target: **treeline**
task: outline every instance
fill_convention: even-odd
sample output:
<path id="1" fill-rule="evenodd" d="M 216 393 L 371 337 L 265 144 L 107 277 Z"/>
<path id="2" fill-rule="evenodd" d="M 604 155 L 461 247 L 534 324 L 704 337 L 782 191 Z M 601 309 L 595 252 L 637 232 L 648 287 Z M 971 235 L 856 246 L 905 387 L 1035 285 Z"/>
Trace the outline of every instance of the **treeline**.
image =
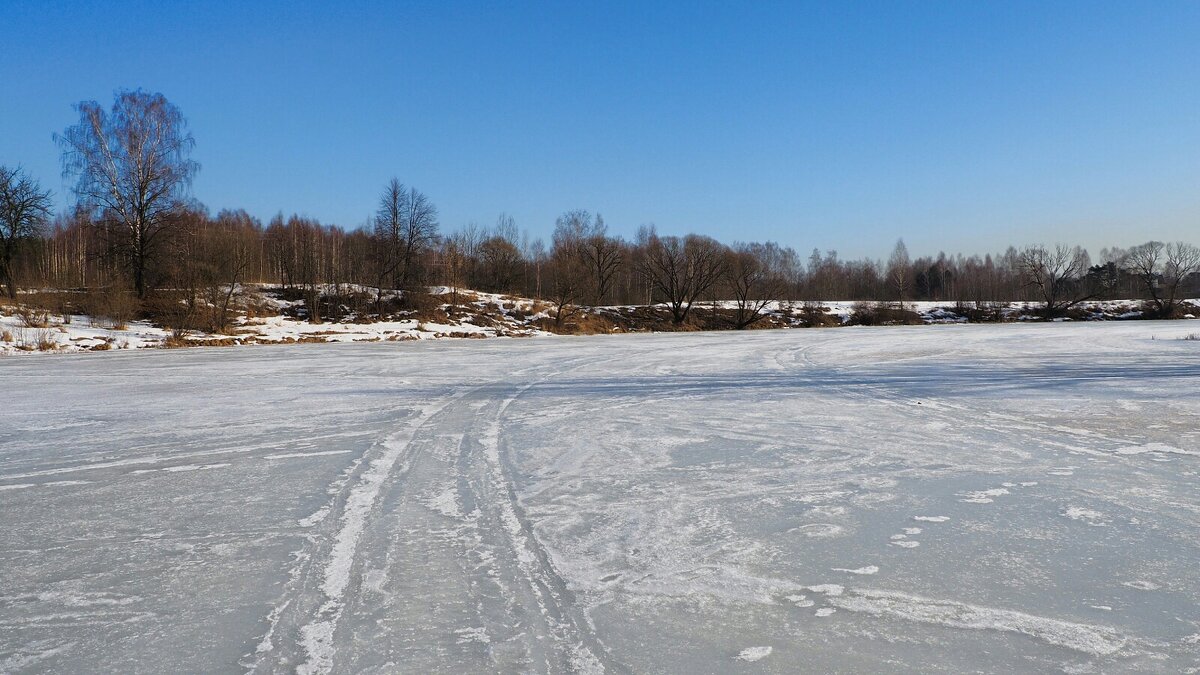
<path id="1" fill-rule="evenodd" d="M 373 299 L 350 310 L 382 317 L 416 301 L 431 286 L 516 294 L 545 300 L 554 307 L 557 324 L 581 306 L 665 303 L 675 324 L 686 323 L 694 303 L 717 299 L 730 301 L 736 328 L 757 322 L 771 302 L 787 300 L 869 300 L 901 303 L 924 300 L 976 305 L 1004 301 L 1037 301 L 1049 315 L 1063 314 L 1085 299 L 1144 298 L 1153 316 L 1169 317 L 1178 313 L 1184 298 L 1200 294 L 1200 249 L 1190 244 L 1149 242 L 1126 249 L 1103 249 L 1094 261 L 1083 248 L 1067 246 L 1011 248 L 998 255 L 910 257 L 901 240 L 887 261 L 840 259 L 836 251 L 813 251 L 807 257 L 775 243 L 722 243 L 701 234 L 665 235 L 643 226 L 631 240 L 612 234 L 600 215 L 575 209 L 559 216 L 549 242 L 522 233 L 512 218 L 502 214 L 492 227 L 472 225 L 445 232 L 432 199 L 394 179 L 383 187 L 374 217 L 365 227 L 345 228 L 296 215 L 277 215 L 265 224 L 240 209 L 211 214 L 189 196 L 190 181 L 199 167 L 188 158 L 194 143 L 180 111 L 159 94 L 124 91 L 108 111 L 95 102 L 79 103 L 80 122 L 55 137 L 62 151 L 64 174 L 76 180 L 72 209 L 52 218 L 50 194 L 22 170 L 0 167 L 0 281 L 11 298 L 19 287 L 82 290 L 132 311 L 154 301 L 180 307 L 212 328 L 227 325 L 237 284 L 258 283 L 282 286 L 304 298 L 311 319 L 321 320 L 322 297 L 350 286 L 373 289 Z"/>

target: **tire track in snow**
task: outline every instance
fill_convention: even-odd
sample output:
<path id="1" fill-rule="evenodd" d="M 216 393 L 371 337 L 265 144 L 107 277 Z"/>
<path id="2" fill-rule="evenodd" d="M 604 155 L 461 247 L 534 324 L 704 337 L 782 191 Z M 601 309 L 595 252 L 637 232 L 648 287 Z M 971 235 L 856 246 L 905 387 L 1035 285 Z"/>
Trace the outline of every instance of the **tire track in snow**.
<path id="1" fill-rule="evenodd" d="M 475 410 L 468 411 L 455 469 L 460 501 L 471 511 L 475 553 L 492 561 L 493 569 L 504 569 L 506 573 L 493 580 L 507 591 L 506 606 L 500 611 L 480 610 L 481 618 L 493 615 L 517 618 L 523 629 L 520 635 L 525 659 L 523 671 L 596 673 L 605 672 L 629 672 L 628 667 L 615 660 L 600 640 L 584 610 L 575 604 L 575 598 L 554 566 L 550 554 L 538 539 L 518 499 L 511 473 L 515 470 L 504 448 L 501 435 L 505 413 L 514 402 L 540 385 L 584 367 L 595 366 L 629 356 L 598 360 L 592 357 L 573 359 L 556 370 L 512 390 L 496 404 L 496 409 L 479 433 L 474 429 L 483 417 Z M 484 634 L 501 632 L 494 628 L 489 632 L 485 626 Z M 501 551 L 502 560 L 495 560 L 496 551 Z M 484 597 L 475 597 L 476 602 L 485 603 Z M 495 651 L 492 658 L 503 658 Z M 643 351 L 657 351 L 660 346 Z"/>
<path id="2" fill-rule="evenodd" d="M 543 659 L 547 672 L 558 672 L 564 666 L 572 672 L 631 672 L 628 667 L 614 659 L 595 631 L 585 608 L 577 607 L 573 594 L 555 567 L 550 553 L 537 537 L 533 526 L 520 503 L 513 478 L 517 468 L 501 437 L 505 414 L 514 402 L 552 379 L 585 368 L 625 360 L 664 349 L 668 345 L 657 345 L 640 351 L 606 359 L 580 358 L 568 366 L 521 387 L 500 403 L 495 415 L 477 441 L 482 448 L 482 474 L 464 476 L 476 504 L 487 503 L 486 496 L 480 489 L 480 483 L 487 485 L 487 491 L 500 497 L 488 505 L 493 509 L 492 520 L 500 525 L 525 579 L 527 588 L 532 591 L 539 610 L 547 622 L 550 633 L 566 653 L 566 663 L 559 665 Z M 471 463 L 469 454 L 459 464 L 460 468 Z"/>
<path id="3" fill-rule="evenodd" d="M 535 606 L 534 614 L 542 624 L 536 635 L 527 635 L 526 646 L 531 656 L 540 663 L 543 672 L 569 671 L 587 673 L 627 670 L 610 657 L 584 617 L 577 616 L 573 596 L 553 565 L 548 553 L 538 540 L 518 500 L 510 474 L 511 469 L 502 457 L 500 432 L 505 411 L 513 402 L 540 383 L 531 383 L 520 388 L 502 402 L 482 433 L 475 437 L 476 452 L 465 451 L 466 460 L 458 465 L 468 467 L 471 473 L 464 478 L 472 497 L 484 520 L 483 531 L 503 537 L 511 562 L 519 572 L 523 593 Z M 543 633 L 553 639 L 553 650 L 545 650 L 539 639 Z"/>
<path id="4" fill-rule="evenodd" d="M 365 530 L 376 515 L 381 493 L 389 482 L 401 481 L 417 458 L 410 451 L 427 434 L 445 436 L 445 428 L 430 428 L 431 423 L 457 411 L 453 407 L 498 384 L 491 381 L 467 388 L 432 405 L 406 424 L 406 429 L 372 446 L 335 484 L 337 495 L 321 510 L 327 523 L 329 514 L 338 513 L 336 529 L 330 533 L 315 533 L 309 537 L 311 543 L 295 554 L 297 558 L 285 596 L 268 615 L 268 629 L 260 641 L 249 671 L 276 671 L 298 661 L 295 671 L 306 675 L 332 672 L 337 652 L 335 633 L 350 599 L 354 569 L 361 564 L 359 552 Z M 528 548 L 536 540 L 526 525 L 523 538 L 515 538 L 509 543 L 531 584 L 541 584 L 540 594 L 553 586 L 556 590 L 541 608 L 562 616 L 568 616 L 569 594 L 564 595 L 566 585 L 554 574 L 544 551 L 539 556 Z M 611 659 L 596 656 L 588 645 L 599 645 L 594 635 L 580 634 L 576 623 L 571 619 L 551 631 L 556 638 L 576 646 L 569 665 L 585 672 L 602 670 Z M 600 363 L 591 357 L 581 357 L 558 364 L 559 368 L 526 385 L 501 403 L 502 408 L 535 385 L 585 365 Z M 514 512 L 500 523 L 509 535 L 516 536 L 521 521 Z M 463 411 L 470 427 L 480 411 L 470 409 Z M 515 495 L 506 484 L 508 498 L 515 501 Z M 536 642 L 539 636 L 532 635 L 529 640 Z"/>
<path id="5" fill-rule="evenodd" d="M 294 669 L 299 673 L 323 673 L 331 671 L 335 649 L 333 638 L 345 605 L 344 597 L 356 558 L 360 539 L 385 481 L 392 476 L 399 463 L 401 475 L 407 470 L 408 459 L 405 455 L 413 438 L 439 412 L 467 393 L 463 392 L 427 407 L 405 429 L 370 447 L 351 467 L 352 472 L 366 462 L 366 467 L 356 476 L 348 476 L 333 500 L 321 510 L 328 513 L 340 505 L 337 530 L 333 534 L 328 552 L 318 558 L 323 540 L 319 540 L 314 550 L 296 552 L 298 563 L 292 572 L 291 588 L 268 617 L 268 630 L 260 642 L 251 671 L 270 669 L 266 659 L 275 651 L 274 640 L 281 629 L 295 630 L 298 634 L 293 636 L 305 659 Z M 321 578 L 317 589 L 325 599 L 311 617 L 304 616 L 305 608 L 299 606 L 309 592 L 314 573 Z M 295 626 L 288 625 L 289 611 L 298 613 Z M 377 448 L 383 448 L 378 457 L 369 458 Z"/>

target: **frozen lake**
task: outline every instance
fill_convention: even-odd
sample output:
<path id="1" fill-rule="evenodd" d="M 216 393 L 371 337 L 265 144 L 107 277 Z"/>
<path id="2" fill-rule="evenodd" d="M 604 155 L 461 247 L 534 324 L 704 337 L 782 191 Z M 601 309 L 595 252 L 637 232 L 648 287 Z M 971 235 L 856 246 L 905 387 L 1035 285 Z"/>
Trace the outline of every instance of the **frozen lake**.
<path id="1" fill-rule="evenodd" d="M 464 672 L 1127 671 L 1180 671 L 1200 667 L 1200 342 L 1179 340 L 1200 323 L 1133 323 L 941 326 L 218 349 L 4 359 L 0 369 L 0 672 Z"/>

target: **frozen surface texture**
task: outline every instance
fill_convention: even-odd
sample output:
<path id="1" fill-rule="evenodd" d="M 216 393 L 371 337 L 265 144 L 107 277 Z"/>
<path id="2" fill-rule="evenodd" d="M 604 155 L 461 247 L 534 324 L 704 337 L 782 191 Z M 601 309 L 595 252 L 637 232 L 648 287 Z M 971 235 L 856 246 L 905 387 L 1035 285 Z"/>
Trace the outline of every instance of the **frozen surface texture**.
<path id="1" fill-rule="evenodd" d="M 0 672 L 450 672 L 1187 671 L 1200 663 L 1200 342 L 1183 340 L 1189 321 L 816 330 L 141 352 L 0 361 Z"/>

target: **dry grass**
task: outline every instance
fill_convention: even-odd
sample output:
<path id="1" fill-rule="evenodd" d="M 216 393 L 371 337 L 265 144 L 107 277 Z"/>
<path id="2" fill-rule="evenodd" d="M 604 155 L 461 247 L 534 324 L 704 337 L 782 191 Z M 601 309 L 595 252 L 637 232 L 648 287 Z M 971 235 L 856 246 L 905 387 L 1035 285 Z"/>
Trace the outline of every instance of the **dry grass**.
<path id="1" fill-rule="evenodd" d="M 14 344 L 18 350 L 31 352 L 36 351 L 56 351 L 59 346 L 54 337 L 55 331 L 49 328 L 27 328 L 18 330 Z"/>

